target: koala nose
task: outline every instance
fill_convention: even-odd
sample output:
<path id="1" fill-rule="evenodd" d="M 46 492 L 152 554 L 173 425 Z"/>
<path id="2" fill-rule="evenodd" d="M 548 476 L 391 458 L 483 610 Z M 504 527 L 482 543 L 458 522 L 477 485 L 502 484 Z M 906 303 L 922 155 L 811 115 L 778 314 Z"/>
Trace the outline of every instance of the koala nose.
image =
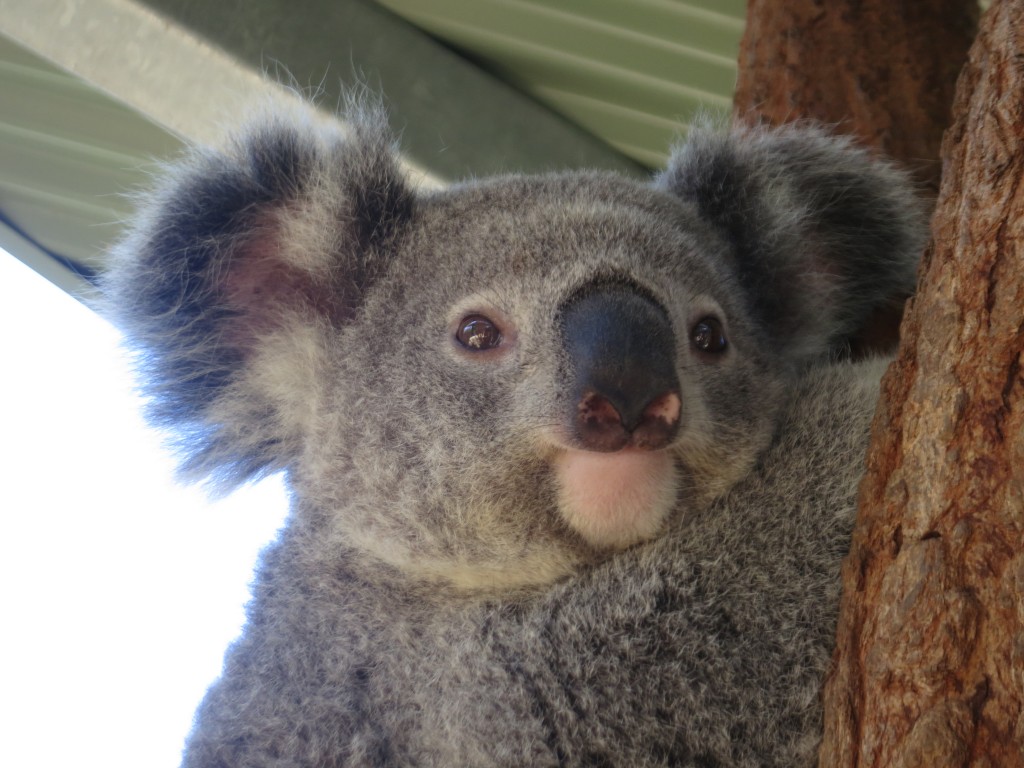
<path id="1" fill-rule="evenodd" d="M 595 451 L 614 451 L 627 447 L 653 450 L 667 446 L 674 436 L 679 425 L 681 405 L 675 362 L 675 340 L 668 314 L 660 305 L 630 286 L 613 283 L 595 286 L 571 299 L 562 309 L 561 324 L 572 412 L 569 416 L 572 433 L 582 448 Z"/>

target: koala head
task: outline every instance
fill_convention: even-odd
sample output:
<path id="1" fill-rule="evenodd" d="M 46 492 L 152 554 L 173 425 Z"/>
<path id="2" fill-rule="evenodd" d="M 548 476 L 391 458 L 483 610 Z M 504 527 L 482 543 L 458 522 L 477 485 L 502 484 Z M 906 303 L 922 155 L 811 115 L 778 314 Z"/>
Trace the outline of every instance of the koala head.
<path id="1" fill-rule="evenodd" d="M 547 583 L 588 562 L 651 538 L 724 493 L 751 468 L 771 439 L 788 385 L 801 366 L 836 352 L 875 308 L 910 291 L 921 232 L 919 210 L 900 173 L 815 130 L 695 132 L 653 184 L 586 171 L 474 181 L 435 191 L 414 190 L 403 176 L 380 113 L 355 114 L 345 135 L 290 117 L 262 119 L 222 152 L 192 152 L 147 199 L 108 279 L 109 306 L 137 350 L 154 420 L 177 434 L 186 475 L 230 486 L 272 471 L 286 469 L 295 500 L 290 526 L 308 533 L 313 559 L 349 558 L 403 577 L 436 580 L 467 588 L 506 588 Z"/>

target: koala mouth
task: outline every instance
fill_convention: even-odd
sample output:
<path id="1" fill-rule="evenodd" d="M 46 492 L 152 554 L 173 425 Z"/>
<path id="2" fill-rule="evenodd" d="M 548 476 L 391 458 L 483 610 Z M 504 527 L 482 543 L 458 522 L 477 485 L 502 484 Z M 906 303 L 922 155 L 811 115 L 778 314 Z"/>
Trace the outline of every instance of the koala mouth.
<path id="1" fill-rule="evenodd" d="M 598 452 L 569 448 L 560 452 L 553 461 L 559 493 L 559 510 L 565 521 L 592 546 L 600 548 L 622 549 L 656 536 L 674 505 L 678 486 L 678 471 L 668 450 L 645 450 L 629 448 L 613 452 Z"/>

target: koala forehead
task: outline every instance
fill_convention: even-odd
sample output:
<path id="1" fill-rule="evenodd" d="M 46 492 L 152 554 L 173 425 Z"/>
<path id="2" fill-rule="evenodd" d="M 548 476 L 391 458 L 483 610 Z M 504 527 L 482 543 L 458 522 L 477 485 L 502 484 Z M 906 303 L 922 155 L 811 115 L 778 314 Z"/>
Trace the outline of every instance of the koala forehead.
<path id="1" fill-rule="evenodd" d="M 420 199 L 396 261 L 407 277 L 437 285 L 453 299 L 466 292 L 511 289 L 535 299 L 569 292 L 596 278 L 618 278 L 638 284 L 668 303 L 686 298 L 668 293 L 685 285 L 687 293 L 701 293 L 721 286 L 731 279 L 722 262 L 725 245 L 698 216 L 691 206 L 668 194 L 638 182 L 599 173 L 573 173 L 530 178 L 509 177 L 458 186 Z"/>

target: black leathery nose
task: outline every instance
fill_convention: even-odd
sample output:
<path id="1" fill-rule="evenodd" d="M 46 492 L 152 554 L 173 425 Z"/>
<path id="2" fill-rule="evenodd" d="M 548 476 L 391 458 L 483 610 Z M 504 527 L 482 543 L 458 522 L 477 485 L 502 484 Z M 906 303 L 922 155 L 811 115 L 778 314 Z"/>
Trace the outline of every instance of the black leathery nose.
<path id="1" fill-rule="evenodd" d="M 585 290 L 567 302 L 561 312 L 561 331 L 568 367 L 572 430 L 581 447 L 597 451 L 615 451 L 627 446 L 654 449 L 664 447 L 673 438 L 679 423 L 679 385 L 675 363 L 675 340 L 668 314 L 658 303 L 631 286 L 610 282 Z"/>

